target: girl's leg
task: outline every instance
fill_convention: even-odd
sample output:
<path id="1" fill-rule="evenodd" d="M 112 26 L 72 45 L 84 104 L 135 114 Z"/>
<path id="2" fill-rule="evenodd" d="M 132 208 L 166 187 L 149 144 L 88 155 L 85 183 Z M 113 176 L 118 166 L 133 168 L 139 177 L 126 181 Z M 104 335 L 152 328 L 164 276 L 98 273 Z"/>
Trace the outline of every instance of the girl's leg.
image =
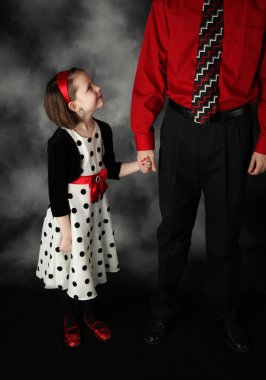
<path id="1" fill-rule="evenodd" d="M 84 317 L 89 324 L 93 324 L 96 320 L 97 322 L 96 305 L 96 299 L 90 299 L 92 300 L 80 301 L 83 303 L 83 307 Z"/>
<path id="2" fill-rule="evenodd" d="M 63 311 L 64 317 L 64 342 L 67 347 L 71 348 L 75 348 L 79 347 L 80 343 L 80 331 L 79 324 L 78 311 L 79 305 L 77 300 L 73 299 L 67 295 L 66 291 L 61 291 L 61 303 Z"/>
<path id="3" fill-rule="evenodd" d="M 79 316 L 79 306 L 78 301 L 70 297 L 66 292 L 67 291 L 61 291 L 62 295 L 61 298 L 61 302 L 64 315 L 64 319 L 66 323 L 67 328 L 68 328 L 74 325 L 77 325 L 79 321 L 78 314 Z"/>
<path id="4" fill-rule="evenodd" d="M 83 301 L 84 323 L 89 329 L 97 339 L 101 341 L 105 341 L 109 340 L 112 336 L 112 333 L 109 327 L 100 320 L 99 319 L 96 312 L 96 301 L 94 298 L 93 300 Z"/>

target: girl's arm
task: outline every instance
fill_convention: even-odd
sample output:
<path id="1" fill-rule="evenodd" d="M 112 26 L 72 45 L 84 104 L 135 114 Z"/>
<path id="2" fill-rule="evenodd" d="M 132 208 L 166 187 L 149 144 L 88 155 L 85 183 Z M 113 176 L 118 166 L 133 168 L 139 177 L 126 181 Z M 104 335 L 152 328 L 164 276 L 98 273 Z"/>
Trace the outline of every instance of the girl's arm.
<path id="1" fill-rule="evenodd" d="M 126 163 L 122 163 L 121 166 L 119 174 L 119 178 L 132 174 L 140 170 L 140 168 L 137 160 L 134 162 Z M 148 170 L 149 171 L 151 167 L 151 162 L 149 158 L 147 157 L 145 157 L 142 161 L 141 163 L 143 168 L 147 168 Z"/>
<path id="2" fill-rule="evenodd" d="M 70 218 L 70 214 L 67 215 L 59 217 L 56 217 L 56 219 L 60 228 L 61 236 L 60 251 L 67 252 L 71 252 L 72 250 L 72 246 L 71 229 Z"/>

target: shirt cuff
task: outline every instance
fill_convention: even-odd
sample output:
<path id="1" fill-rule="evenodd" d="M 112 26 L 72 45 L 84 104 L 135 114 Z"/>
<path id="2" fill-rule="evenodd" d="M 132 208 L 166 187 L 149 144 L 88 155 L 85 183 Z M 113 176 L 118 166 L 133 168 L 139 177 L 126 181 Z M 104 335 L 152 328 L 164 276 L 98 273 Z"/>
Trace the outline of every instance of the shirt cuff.
<path id="1" fill-rule="evenodd" d="M 258 138 L 258 140 L 255 148 L 255 152 L 266 155 L 266 135 L 264 135 L 260 134 Z"/>
<path id="2" fill-rule="evenodd" d="M 154 133 L 151 133 L 147 134 L 136 134 L 134 135 L 135 139 L 136 150 L 139 151 L 154 150 L 155 148 L 155 146 Z"/>

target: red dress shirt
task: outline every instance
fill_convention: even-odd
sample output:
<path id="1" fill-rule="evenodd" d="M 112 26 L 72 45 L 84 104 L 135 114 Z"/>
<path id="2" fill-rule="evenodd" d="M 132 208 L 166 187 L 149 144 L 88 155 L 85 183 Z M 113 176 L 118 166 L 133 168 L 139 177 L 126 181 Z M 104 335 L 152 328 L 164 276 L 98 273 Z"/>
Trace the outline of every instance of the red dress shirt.
<path id="1" fill-rule="evenodd" d="M 164 105 L 165 95 L 186 108 L 191 108 L 198 42 L 198 35 L 203 4 L 203 0 L 154 0 L 147 21 L 139 59 L 133 88 L 131 110 L 131 127 L 134 134 L 137 150 L 154 150 L 154 134 L 153 123 Z M 224 0 L 224 29 L 219 84 L 219 96 L 218 111 L 227 110 L 258 101 L 258 119 L 260 127 L 259 137 L 255 149 L 259 153 L 266 154 L 266 41 L 265 37 L 266 13 L 266 0 Z"/>

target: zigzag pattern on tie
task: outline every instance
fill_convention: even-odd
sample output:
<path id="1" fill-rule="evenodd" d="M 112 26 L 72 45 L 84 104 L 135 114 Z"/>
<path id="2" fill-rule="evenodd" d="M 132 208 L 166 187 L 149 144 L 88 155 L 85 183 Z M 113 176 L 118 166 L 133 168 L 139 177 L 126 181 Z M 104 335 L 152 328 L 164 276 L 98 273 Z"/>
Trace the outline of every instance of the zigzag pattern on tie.
<path id="1" fill-rule="evenodd" d="M 201 83 L 201 88 L 198 88 L 198 93 L 194 94 L 193 100 L 193 104 L 195 102 L 196 98 L 200 98 L 202 93 L 206 92 L 207 88 L 211 88 L 214 83 L 218 81 L 219 74 L 217 73 L 215 76 L 215 78 L 208 78 L 211 79 L 204 83 Z"/>
<path id="2" fill-rule="evenodd" d="M 194 85 L 194 89 L 192 99 L 192 114 L 195 121 L 201 123 L 208 119 L 217 109 L 218 95 L 219 89 L 218 84 L 221 53 L 221 46 L 223 34 L 223 9 L 222 4 L 223 0 L 205 0 L 203 5 L 201 21 L 199 30 L 198 47 Z"/>
<path id="3" fill-rule="evenodd" d="M 206 52 L 207 49 L 211 47 L 211 45 L 219 45 L 220 43 L 221 38 L 223 34 L 223 28 L 219 28 L 221 29 L 216 33 L 215 34 L 213 38 L 209 38 L 207 43 L 207 39 L 205 42 L 204 40 L 202 44 L 199 44 L 199 50 L 197 56 L 197 58 L 200 58 L 201 54 Z"/>
<path id="4" fill-rule="evenodd" d="M 215 73 L 217 73 L 217 67 L 215 66 L 208 72 L 207 72 L 205 76 L 197 81 L 195 80 L 195 88 L 194 92 L 197 93 L 199 91 L 199 87 L 201 86 L 209 80 L 209 78 L 211 78 L 215 79 Z"/>
<path id="5" fill-rule="evenodd" d="M 218 62 L 216 64 L 215 60 L 219 60 L 221 53 L 222 52 L 217 53 L 217 56 L 213 56 L 211 61 L 207 61 L 205 64 L 205 67 L 204 65 L 198 66 L 198 68 L 195 79 L 196 85 L 203 75 L 208 75 L 208 73 L 205 74 L 204 72 L 210 70 L 210 69 L 212 70 L 214 66 L 216 69 L 216 65 Z M 213 66 L 211 69 L 210 66 Z"/>

